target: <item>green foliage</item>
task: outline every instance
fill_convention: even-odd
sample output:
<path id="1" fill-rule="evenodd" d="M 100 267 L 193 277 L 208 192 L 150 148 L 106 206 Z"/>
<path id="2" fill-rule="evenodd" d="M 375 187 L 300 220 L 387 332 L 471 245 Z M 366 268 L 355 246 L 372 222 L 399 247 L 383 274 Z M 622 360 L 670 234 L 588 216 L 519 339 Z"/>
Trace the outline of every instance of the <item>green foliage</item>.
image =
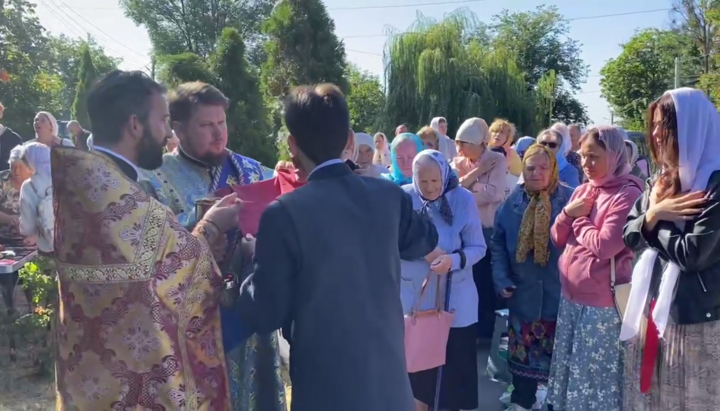
<path id="1" fill-rule="evenodd" d="M 211 72 L 205 60 L 199 56 L 189 52 L 185 52 L 177 55 L 172 55 L 160 56 L 157 61 L 160 70 L 158 76 L 159 80 L 172 87 L 186 82 L 199 81 L 211 84 L 217 84 L 217 77 Z"/>
<path id="2" fill-rule="evenodd" d="M 51 111 L 59 109 L 56 98 L 63 86 L 55 75 L 44 70 L 47 45 L 47 38 L 35 12 L 35 6 L 26 0 L 12 0 L 5 5 L 0 20 L 0 68 L 7 71 L 9 78 L 8 82 L 0 82 L 0 99 L 6 107 L 2 123 L 13 129 L 26 139 L 34 135 L 32 120 L 36 112 L 44 109 Z"/>
<path id="3" fill-rule="evenodd" d="M 72 106 L 71 113 L 72 117 L 85 127 L 91 127 L 90 122 L 88 117 L 86 101 L 88 92 L 97 78 L 97 72 L 92 59 L 88 45 L 82 45 L 80 49 L 81 58 L 81 62 L 78 73 L 78 81 L 76 91 L 75 99 Z"/>
<path id="4" fill-rule="evenodd" d="M 263 31 L 267 38 L 265 46 L 267 60 L 262 67 L 262 81 L 264 90 L 271 96 L 277 99 L 284 98 L 293 86 L 320 83 L 333 83 L 340 87 L 343 92 L 347 92 L 348 85 L 344 75 L 346 64 L 344 46 L 334 33 L 335 26 L 321 0 L 281 0 L 275 7 L 272 13 L 263 26 Z"/>
<path id="5" fill-rule="evenodd" d="M 138 25 L 143 25 L 147 30 L 156 55 L 173 55 L 189 52 L 207 58 L 213 53 L 224 28 L 229 27 L 237 29 L 250 49 L 251 64 L 257 68 L 265 59 L 262 51 L 263 37 L 260 24 L 269 16 L 274 4 L 273 0 L 184 0 L 177 2 L 170 2 L 166 0 L 119 0 L 128 18 Z"/>
<path id="6" fill-rule="evenodd" d="M 454 135 L 456 129 L 465 119 L 479 115 L 491 122 L 495 117 L 504 117 L 515 123 L 520 130 L 534 130 L 535 114 L 534 97 L 524 81 L 524 74 L 515 63 L 514 56 L 505 50 L 492 50 L 478 40 L 467 40 L 467 34 L 475 32 L 474 16 L 466 13 L 455 13 L 440 22 L 421 16 L 408 33 L 392 37 L 385 48 L 388 59 L 385 71 L 387 90 L 384 129 L 389 129 L 400 123 L 407 123 L 413 129 L 429 123 L 432 117 L 443 115 L 449 123 L 449 135 Z"/>
<path id="7" fill-rule="evenodd" d="M 82 59 L 81 47 L 86 46 L 89 50 L 96 72 L 96 77 L 98 78 L 117 68 L 122 60 L 106 55 L 103 48 L 92 38 L 86 40 L 74 39 L 63 35 L 58 36 L 49 36 L 48 41 L 48 70 L 52 73 L 58 75 L 63 85 L 59 98 L 59 110 L 52 113 L 59 119 L 68 119 L 71 115 L 71 108 L 75 99 L 76 91 L 78 84 L 78 75 Z M 85 124 L 81 122 L 81 126 L 89 128 L 89 124 Z"/>
<path id="8" fill-rule="evenodd" d="M 679 32 L 654 29 L 645 29 L 637 33 L 626 43 L 622 45 L 623 50 L 621 54 L 614 59 L 609 60 L 600 72 L 603 77 L 600 83 L 602 92 L 615 113 L 622 119 L 623 126 L 632 129 L 644 129 L 645 114 L 649 104 L 667 90 L 674 88 L 674 58 L 687 55 L 692 46 L 690 39 Z"/>
<path id="9" fill-rule="evenodd" d="M 223 91 L 230 100 L 230 106 L 227 113 L 228 117 L 229 146 L 232 150 L 252 157 L 264 164 L 274 165 L 277 157 L 277 151 L 274 140 L 270 136 L 271 132 L 268 113 L 265 107 L 258 80 L 249 69 L 245 54 L 245 46 L 238 31 L 232 28 L 226 28 L 223 32 L 215 54 L 211 58 L 210 62 L 211 70 L 217 78 L 217 87 Z"/>
<path id="10" fill-rule="evenodd" d="M 346 78 L 348 79 L 349 89 L 347 96 L 347 102 L 349 107 L 351 127 L 356 131 L 368 132 L 372 135 L 375 128 L 379 127 L 383 110 L 385 105 L 385 98 L 380 81 L 378 77 L 367 72 L 363 72 L 356 65 L 348 64 L 346 71 Z"/>
<path id="11" fill-rule="evenodd" d="M 35 261 L 27 263 L 19 271 L 19 278 L 21 279 L 23 288 L 32 291 L 33 299 L 33 304 L 45 307 L 48 305 L 49 298 L 57 294 L 57 282 L 55 279 L 55 264 L 53 260 L 45 257 L 38 257 Z"/>

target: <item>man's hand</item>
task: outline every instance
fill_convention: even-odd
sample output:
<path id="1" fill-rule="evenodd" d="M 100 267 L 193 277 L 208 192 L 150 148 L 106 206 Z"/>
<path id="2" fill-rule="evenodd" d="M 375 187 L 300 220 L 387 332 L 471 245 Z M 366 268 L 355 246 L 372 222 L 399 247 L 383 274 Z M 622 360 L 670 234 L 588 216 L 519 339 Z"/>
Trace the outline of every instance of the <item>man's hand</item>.
<path id="1" fill-rule="evenodd" d="M 222 234 L 237 227 L 238 223 L 239 213 L 242 207 L 242 201 L 238 199 L 236 193 L 232 193 L 232 194 L 225 196 L 208 210 L 203 219 L 215 224 Z"/>
<path id="2" fill-rule="evenodd" d="M 219 265 L 223 263 L 226 256 L 228 244 L 226 235 L 222 234 L 218 238 L 212 245 L 211 250 L 217 264 Z"/>

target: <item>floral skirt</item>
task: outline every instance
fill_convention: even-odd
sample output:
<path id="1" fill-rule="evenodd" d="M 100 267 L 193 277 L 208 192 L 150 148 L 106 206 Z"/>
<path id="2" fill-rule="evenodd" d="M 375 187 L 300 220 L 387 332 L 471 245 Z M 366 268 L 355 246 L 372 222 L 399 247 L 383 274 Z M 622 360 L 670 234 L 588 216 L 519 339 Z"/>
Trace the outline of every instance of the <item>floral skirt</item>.
<path id="1" fill-rule="evenodd" d="M 510 313 L 508 321 L 509 326 L 508 335 L 508 363 L 511 374 L 534 380 L 546 382 L 548 379 L 552 357 L 556 328 L 556 321 L 542 320 L 530 323 L 520 321 Z"/>
<path id="2" fill-rule="evenodd" d="M 720 410 L 720 345 L 720 320 L 710 323 L 687 325 L 668 325 L 664 335 L 664 340 L 661 340 L 650 392 L 646 394 L 640 393 L 640 368 L 643 348 L 637 338 L 628 342 L 626 348 L 624 399 L 623 409 L 637 411 L 699 411 Z"/>
<path id="3" fill-rule="evenodd" d="M 603 411 L 620 411 L 621 393 L 623 378 L 623 350 L 619 338 L 621 322 L 615 307 L 608 308 L 584 306 L 561 298 L 560 307 L 556 327 L 555 342 L 549 380 L 548 402 L 557 410 L 576 411 L 594 410 Z"/>

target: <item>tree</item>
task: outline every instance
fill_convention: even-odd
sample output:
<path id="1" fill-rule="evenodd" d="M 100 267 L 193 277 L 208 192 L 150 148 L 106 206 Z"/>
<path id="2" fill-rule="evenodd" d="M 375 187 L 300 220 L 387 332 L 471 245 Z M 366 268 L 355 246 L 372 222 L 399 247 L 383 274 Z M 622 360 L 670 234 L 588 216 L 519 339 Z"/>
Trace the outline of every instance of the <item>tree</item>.
<path id="1" fill-rule="evenodd" d="M 713 61 L 712 57 L 715 52 L 716 46 L 714 42 L 718 34 L 718 22 L 710 16 L 720 8 L 720 1 L 716 0 L 673 0 L 672 9 L 672 14 L 674 18 L 673 25 L 677 31 L 689 37 L 697 48 L 702 62 L 701 66 L 703 74 L 708 74 L 713 68 Z"/>
<path id="2" fill-rule="evenodd" d="M 259 86 L 258 80 L 249 69 L 245 54 L 245 46 L 238 31 L 233 28 L 225 28 L 222 33 L 216 52 L 211 58 L 210 64 L 211 70 L 217 78 L 217 87 L 221 89 L 230 100 L 230 106 L 228 110 L 228 128 L 229 138 L 228 145 L 233 150 L 253 157 L 264 164 L 274 165 L 277 157 L 277 148 L 271 134 L 269 118 Z"/>
<path id="3" fill-rule="evenodd" d="M 160 70 L 158 77 L 160 81 L 172 87 L 186 82 L 199 81 L 211 84 L 217 84 L 217 77 L 210 70 L 205 59 L 195 54 L 188 52 L 175 55 L 160 56 L 157 60 Z"/>
<path id="4" fill-rule="evenodd" d="M 408 123 L 413 129 L 428 124 L 434 116 L 443 116 L 448 120 L 449 135 L 454 135 L 455 131 L 464 120 L 470 117 L 479 116 L 491 122 L 495 117 L 504 117 L 515 123 L 519 129 L 531 134 L 535 128 L 535 97 L 533 91 L 527 87 L 522 70 L 516 65 L 516 56 L 503 49 L 491 50 L 480 41 L 473 39 L 468 40 L 468 34 L 477 33 L 474 15 L 464 12 L 459 12 L 450 15 L 440 22 L 421 15 L 408 32 L 391 37 L 386 47 L 387 60 L 385 70 L 387 93 L 383 130 L 390 131 L 396 124 Z"/>
<path id="5" fill-rule="evenodd" d="M 82 53 L 80 48 L 85 44 L 89 50 L 98 78 L 117 68 L 122 60 L 107 55 L 102 47 L 91 37 L 85 40 L 71 38 L 64 35 L 59 36 L 49 36 L 48 41 L 48 70 L 59 76 L 64 86 L 60 94 L 60 111 L 52 113 L 59 119 L 70 118 L 71 108 L 75 98 Z"/>
<path id="6" fill-rule="evenodd" d="M 267 38 L 265 46 L 267 60 L 262 67 L 262 79 L 263 87 L 269 95 L 276 99 L 284 98 L 293 86 L 305 84 L 328 83 L 335 83 L 343 92 L 347 92 L 348 86 L 344 73 L 346 66 L 346 58 L 343 44 L 334 33 L 335 26 L 321 0 L 281 0 L 277 5 L 263 27 L 263 31 Z"/>
<path id="7" fill-rule="evenodd" d="M 559 93 L 565 86 L 574 91 L 578 91 L 587 78 L 587 67 L 580 56 L 581 44 L 569 37 L 570 27 L 569 23 L 559 12 L 556 6 L 538 6 L 535 11 L 521 12 L 512 12 L 505 10 L 493 17 L 490 27 L 492 34 L 491 44 L 493 48 L 507 50 L 517 56 L 517 64 L 524 73 L 528 87 L 533 90 L 547 72 L 554 71 L 557 79 L 557 96 L 563 95 L 564 101 L 555 101 L 552 107 L 578 111 L 568 112 L 562 115 L 577 119 L 588 118 L 584 106 L 575 100 L 570 93 Z"/>
<path id="8" fill-rule="evenodd" d="M 349 89 L 347 96 L 347 100 L 350 114 L 351 127 L 356 131 L 360 131 L 372 133 L 374 129 L 380 126 L 381 122 L 382 113 L 385 103 L 385 99 L 380 81 L 378 77 L 367 72 L 360 71 L 358 67 L 352 64 L 348 64 L 346 71 L 346 78 L 348 79 Z"/>
<path id="9" fill-rule="evenodd" d="M 91 127 L 90 122 L 88 117 L 86 101 L 88 92 L 97 78 L 97 72 L 92 59 L 89 48 L 86 44 L 80 47 L 81 61 L 78 73 L 78 81 L 76 91 L 75 99 L 72 106 L 71 115 L 75 119 L 84 127 Z"/>
<path id="10" fill-rule="evenodd" d="M 8 79 L 0 82 L 0 99 L 6 107 L 3 124 L 12 128 L 26 139 L 33 135 L 32 120 L 37 111 L 44 110 L 55 112 L 59 111 L 58 97 L 63 86 L 58 76 L 47 70 L 47 38 L 35 12 L 35 6 L 24 0 L 10 0 L 5 3 L 0 20 L 0 68 L 7 73 Z"/>
<path id="11" fill-rule="evenodd" d="M 224 28 L 229 27 L 237 29 L 251 50 L 249 54 L 255 67 L 259 67 L 263 60 L 261 24 L 270 14 L 275 2 L 271 0 L 178 0 L 174 1 L 160 0 L 120 0 L 120 4 L 124 8 L 126 16 L 138 25 L 145 25 L 155 53 L 159 55 L 171 55 L 190 52 L 207 59 L 212 54 Z"/>
<path id="12" fill-rule="evenodd" d="M 692 46 L 688 37 L 673 31 L 654 29 L 646 29 L 637 33 L 626 43 L 622 45 L 622 52 L 617 58 L 609 60 L 599 73 L 604 77 L 600 81 L 602 93 L 617 115 L 621 117 L 623 125 L 629 129 L 644 129 L 645 112 L 651 102 L 667 90 L 673 88 L 675 58 L 685 55 Z"/>

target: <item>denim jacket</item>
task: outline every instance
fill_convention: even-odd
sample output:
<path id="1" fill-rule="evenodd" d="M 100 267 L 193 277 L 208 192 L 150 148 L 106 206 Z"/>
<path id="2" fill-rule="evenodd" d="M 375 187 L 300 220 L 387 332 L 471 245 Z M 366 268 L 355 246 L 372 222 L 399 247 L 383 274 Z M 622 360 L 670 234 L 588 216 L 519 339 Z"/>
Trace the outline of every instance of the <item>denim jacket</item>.
<path id="1" fill-rule="evenodd" d="M 496 292 L 499 294 L 504 288 L 517 287 L 508 301 L 508 307 L 512 315 L 524 322 L 533 322 L 540 319 L 555 320 L 557 316 L 561 291 L 558 263 L 562 250 L 555 247 L 550 239 L 550 225 L 548 228 L 548 240 L 549 260 L 544 268 L 534 262 L 534 252 L 530 251 L 525 262 L 519 263 L 515 259 L 519 232 L 524 212 L 529 205 L 530 199 L 525 192 L 522 185 L 518 185 L 496 212 L 495 227 L 491 243 L 492 261 L 492 273 Z M 573 188 L 561 184 L 551 196 L 551 225 L 571 197 Z"/>

